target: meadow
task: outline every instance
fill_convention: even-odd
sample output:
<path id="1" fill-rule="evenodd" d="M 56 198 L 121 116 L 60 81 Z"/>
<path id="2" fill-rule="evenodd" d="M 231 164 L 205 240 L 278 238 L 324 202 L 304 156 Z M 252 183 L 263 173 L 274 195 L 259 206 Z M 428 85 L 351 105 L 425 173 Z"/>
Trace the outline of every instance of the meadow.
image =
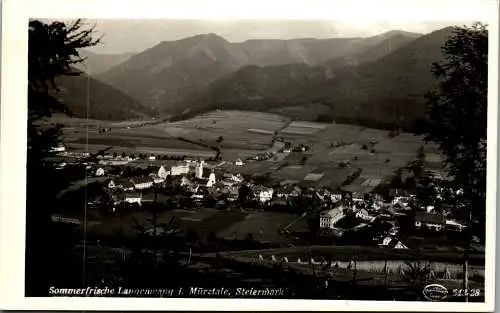
<path id="1" fill-rule="evenodd" d="M 284 143 L 278 141 L 273 143 L 273 136 L 280 137 L 294 145 L 305 144 L 311 148 L 306 152 L 279 153 L 269 160 L 246 162 L 245 166 L 235 167 L 228 165 L 226 169 L 248 175 L 269 173 L 274 184 L 286 181 L 299 183 L 305 186 L 320 186 L 335 189 L 340 187 L 350 173 L 361 168 L 360 178 L 352 182 L 353 188 L 364 188 L 365 180 L 378 181 L 389 180 L 399 168 L 406 166 L 410 161 L 416 158 L 417 150 L 423 145 L 429 160 L 437 170 L 441 167 L 441 158 L 436 146 L 432 144 L 424 144 L 423 138 L 409 133 L 402 133 L 393 137 L 389 137 L 389 131 L 368 128 L 356 125 L 294 121 L 276 114 L 246 111 L 215 111 L 189 119 L 175 122 L 153 122 L 135 121 L 114 123 L 91 120 L 60 118 L 60 121 L 71 121 L 64 130 L 64 140 L 71 149 L 95 151 L 112 146 L 110 152 L 144 153 L 207 158 L 215 156 L 216 152 L 208 147 L 218 147 L 221 138 L 221 156 L 223 160 L 233 162 L 239 158 L 244 159 L 253 157 L 264 152 L 276 152 L 283 147 Z M 112 128 L 110 132 L 98 133 L 97 128 L 107 126 Z M 304 178 L 313 176 L 319 179 L 315 181 Z"/>
<path id="2" fill-rule="evenodd" d="M 250 233 L 254 240 L 264 242 L 268 241 L 275 243 L 279 243 L 284 241 L 283 235 L 279 232 L 284 229 L 284 228 L 301 219 L 301 215 L 295 214 L 271 212 L 251 212 L 241 221 L 222 231 L 217 234 L 219 237 L 230 240 L 238 239 L 237 240 L 245 239 Z"/>

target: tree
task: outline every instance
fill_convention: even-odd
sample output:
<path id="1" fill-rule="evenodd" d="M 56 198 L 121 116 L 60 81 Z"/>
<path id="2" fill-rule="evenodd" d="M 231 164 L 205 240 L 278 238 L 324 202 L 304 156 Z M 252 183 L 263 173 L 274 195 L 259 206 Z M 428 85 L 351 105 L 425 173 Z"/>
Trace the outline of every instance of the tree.
<path id="1" fill-rule="evenodd" d="M 461 200 L 462 205 L 470 208 L 471 217 L 479 222 L 480 227 L 484 229 L 485 225 L 486 169 L 486 144 L 487 98 L 488 54 L 488 32 L 486 26 L 480 23 L 475 23 L 469 27 L 455 27 L 453 36 L 448 39 L 442 48 L 446 61 L 439 63 L 434 63 L 432 72 L 439 83 L 438 88 L 427 95 L 427 119 L 422 124 L 421 133 L 425 135 L 426 141 L 435 141 L 446 157 L 445 162 L 448 166 L 455 184 L 464 191 Z M 484 239 L 483 232 L 480 237 Z"/>
<path id="2" fill-rule="evenodd" d="M 458 209 L 465 208 L 469 235 L 471 231 L 471 220 L 477 221 L 479 238 L 484 242 L 485 238 L 486 192 L 486 147 L 488 60 L 488 32 L 486 26 L 480 23 L 475 23 L 471 26 L 455 27 L 453 36 L 448 39 L 442 48 L 445 58 L 444 62 L 433 64 L 433 74 L 439 83 L 438 88 L 427 95 L 427 120 L 422 123 L 421 133 L 425 134 L 425 140 L 437 142 L 442 153 L 446 156 L 445 160 L 454 183 L 462 192 L 455 205 Z M 469 244 L 467 244 L 464 255 L 464 290 L 468 289 L 468 256 Z M 466 295 L 465 301 L 469 301 Z"/>
<path id="3" fill-rule="evenodd" d="M 429 262 L 428 264 L 420 260 L 420 255 L 417 255 L 417 260 L 412 262 L 408 261 L 405 262 L 405 268 L 402 272 L 402 276 L 403 280 L 407 283 L 409 287 L 416 299 L 414 300 L 420 300 L 422 290 L 425 286 L 429 277 L 431 271 Z"/>
<path id="4" fill-rule="evenodd" d="M 243 183 L 238 190 L 238 201 L 243 208 L 249 200 L 251 195 L 251 191 L 249 187 Z"/>
<path id="5" fill-rule="evenodd" d="M 216 141 L 219 145 L 219 149 L 223 148 L 222 147 L 222 143 L 223 145 L 224 138 L 223 136 L 219 136 Z"/>
<path id="6" fill-rule="evenodd" d="M 29 21 L 28 64 L 28 113 L 27 166 L 26 225 L 26 293 L 30 296 L 43 296 L 47 294 L 48 286 L 59 279 L 68 279 L 63 277 L 56 277 L 55 273 L 62 272 L 58 266 L 65 263 L 59 255 L 61 247 L 56 245 L 62 236 L 56 233 L 55 226 L 51 221 L 51 211 L 56 196 L 62 186 L 58 184 L 46 184 L 47 181 L 55 181 L 55 172 L 52 164 L 46 161 L 46 156 L 50 155 L 50 149 L 60 141 L 62 125 L 50 126 L 43 122 L 54 113 L 63 113 L 71 116 L 71 112 L 65 104 L 53 95 L 59 91 L 56 80 L 62 76 L 73 76 L 82 74 L 72 66 L 85 60 L 79 56 L 78 49 L 90 47 L 96 45 L 100 39 L 92 39 L 93 27 L 84 29 L 80 19 L 68 25 L 57 21 L 47 25 L 37 20 Z"/>

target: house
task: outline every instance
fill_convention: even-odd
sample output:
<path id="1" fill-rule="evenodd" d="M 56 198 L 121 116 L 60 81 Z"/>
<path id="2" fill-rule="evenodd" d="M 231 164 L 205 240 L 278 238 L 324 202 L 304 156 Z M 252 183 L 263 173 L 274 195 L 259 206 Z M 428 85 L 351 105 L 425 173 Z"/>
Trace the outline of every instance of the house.
<path id="1" fill-rule="evenodd" d="M 238 188 L 232 187 L 230 188 L 228 188 L 227 199 L 229 201 L 235 201 L 237 200 L 239 195 Z"/>
<path id="2" fill-rule="evenodd" d="M 201 179 L 203 178 L 203 174 L 204 162 L 203 160 L 196 164 L 195 171 L 195 176 L 197 179 Z"/>
<path id="3" fill-rule="evenodd" d="M 189 168 L 190 168 L 188 163 L 183 163 L 185 164 L 180 164 L 172 166 L 170 171 L 170 175 L 175 176 L 184 175 L 189 173 Z"/>
<path id="4" fill-rule="evenodd" d="M 287 199 L 292 196 L 293 193 L 296 192 L 293 185 L 283 185 L 278 188 L 275 193 L 275 196 L 280 199 Z"/>
<path id="5" fill-rule="evenodd" d="M 108 184 L 108 188 L 113 189 L 120 189 L 125 191 L 129 191 L 134 189 L 134 185 L 130 182 L 124 179 L 111 179 Z"/>
<path id="6" fill-rule="evenodd" d="M 356 213 L 356 217 L 362 219 L 366 220 L 371 219 L 371 217 L 366 209 L 363 208 L 363 209 L 358 210 Z"/>
<path id="7" fill-rule="evenodd" d="M 124 201 L 124 195 L 122 194 L 114 194 L 112 195 L 111 196 L 111 200 L 112 200 L 114 205 L 117 205 Z"/>
<path id="8" fill-rule="evenodd" d="M 153 175 L 153 183 L 157 184 L 161 184 L 161 183 L 165 182 L 165 178 L 160 177 L 155 175 L 154 177 Z"/>
<path id="9" fill-rule="evenodd" d="M 149 158 L 148 159 L 152 161 L 156 160 L 156 157 L 154 156 L 149 156 Z"/>
<path id="10" fill-rule="evenodd" d="M 164 166 L 160 166 L 160 167 L 158 171 L 157 176 L 161 178 L 166 179 L 169 174 L 170 176 L 170 171 L 167 171 Z"/>
<path id="11" fill-rule="evenodd" d="M 57 146 L 51 148 L 50 151 L 53 152 L 64 152 L 66 151 L 66 147 L 62 144 L 58 144 Z"/>
<path id="12" fill-rule="evenodd" d="M 337 207 L 330 210 L 321 213 L 320 218 L 320 228 L 328 228 L 332 229 L 338 221 L 344 217 L 344 212 L 343 207 Z"/>
<path id="13" fill-rule="evenodd" d="M 387 248 L 396 249 L 408 249 L 408 248 L 402 241 L 398 239 L 393 237 L 388 236 L 384 238 L 381 244 L 379 244 L 379 246 Z"/>
<path id="14" fill-rule="evenodd" d="M 364 194 L 361 192 L 353 192 L 352 195 L 352 200 L 355 202 L 360 202 L 364 201 Z"/>
<path id="15" fill-rule="evenodd" d="M 183 176 L 180 183 L 180 186 L 184 187 L 185 186 L 191 186 L 192 184 L 192 182 L 185 176 Z"/>
<path id="16" fill-rule="evenodd" d="M 212 171 L 209 176 L 208 181 L 206 185 L 208 187 L 213 187 L 215 185 L 216 181 L 216 177 L 214 172 Z"/>
<path id="17" fill-rule="evenodd" d="M 244 179 L 241 174 L 237 174 L 235 175 L 231 173 L 224 173 L 223 175 L 223 179 L 227 181 L 231 181 L 236 183 L 240 183 L 244 181 Z"/>
<path id="18" fill-rule="evenodd" d="M 395 196 L 391 202 L 392 205 L 396 205 L 396 204 L 400 205 L 404 207 L 408 206 L 411 200 L 411 198 L 406 196 Z"/>
<path id="19" fill-rule="evenodd" d="M 105 174 L 105 172 L 103 168 L 101 167 L 100 167 L 96 170 L 95 175 L 96 176 L 104 176 Z"/>
<path id="20" fill-rule="evenodd" d="M 124 191 L 130 191 L 134 190 L 134 184 L 128 181 L 127 181 L 123 183 L 120 188 Z"/>
<path id="21" fill-rule="evenodd" d="M 154 180 L 150 177 L 134 177 L 136 178 L 133 178 L 129 181 L 135 186 L 133 187 L 137 190 L 147 189 L 152 187 L 154 182 Z"/>
<path id="22" fill-rule="evenodd" d="M 454 220 L 448 220 L 447 218 L 446 222 L 446 226 L 445 227 L 451 230 L 453 230 L 460 231 L 460 232 L 464 230 L 467 226 L 460 223 Z"/>
<path id="23" fill-rule="evenodd" d="M 142 197 L 141 194 L 137 193 L 125 193 L 124 201 L 127 203 L 138 203 L 140 206 L 141 204 Z"/>
<path id="24" fill-rule="evenodd" d="M 200 200 L 204 199 L 204 195 L 196 194 L 194 194 L 190 197 L 193 199 Z"/>
<path id="25" fill-rule="evenodd" d="M 241 159 L 237 159 L 235 162 L 235 165 L 238 166 L 243 166 L 244 164 L 242 160 Z"/>
<path id="26" fill-rule="evenodd" d="M 113 179 L 109 181 L 108 186 L 109 189 L 115 189 L 117 187 L 116 184 L 115 180 Z"/>
<path id="27" fill-rule="evenodd" d="M 270 201 L 272 199 L 274 190 L 271 188 L 258 185 L 256 187 L 255 185 L 251 187 L 251 189 L 255 198 L 262 203 Z"/>
<path id="28" fill-rule="evenodd" d="M 153 179 L 153 183 L 156 184 L 160 184 L 164 182 L 165 180 L 166 179 L 158 176 L 159 175 L 154 174 L 149 176 Z"/>
<path id="29" fill-rule="evenodd" d="M 331 194 L 330 192 L 330 197 L 332 202 L 338 202 L 342 200 L 342 193 L 340 192 L 332 192 Z"/>
<path id="30" fill-rule="evenodd" d="M 443 230 L 446 224 L 446 220 L 445 217 L 439 214 L 435 214 L 424 212 L 417 212 L 417 213 L 415 217 L 415 227 L 418 228 L 427 228 L 432 230 L 439 231 Z"/>

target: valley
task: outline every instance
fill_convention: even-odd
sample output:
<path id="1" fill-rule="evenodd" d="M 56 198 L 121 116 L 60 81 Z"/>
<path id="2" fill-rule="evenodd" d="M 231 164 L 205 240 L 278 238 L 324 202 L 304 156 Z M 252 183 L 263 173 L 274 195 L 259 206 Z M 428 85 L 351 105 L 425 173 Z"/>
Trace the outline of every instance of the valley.
<path id="1" fill-rule="evenodd" d="M 230 171 L 237 171 L 246 176 L 258 175 L 265 176 L 270 173 L 269 179 L 274 183 L 294 183 L 306 186 L 326 187 L 336 189 L 342 186 L 347 177 L 360 168 L 360 176 L 349 185 L 352 190 L 368 188 L 364 182 L 369 179 L 379 181 L 390 180 L 397 170 L 404 167 L 416 157 L 417 150 L 423 145 L 429 158 L 439 169 L 441 160 L 436 146 L 432 144 L 424 144 L 422 137 L 409 133 L 402 133 L 391 138 L 388 131 L 347 124 L 292 121 L 286 117 L 276 114 L 246 111 L 215 111 L 194 118 L 176 122 L 152 122 L 143 126 L 137 126 L 138 121 L 125 123 L 90 121 L 86 124 L 73 122 L 74 127 L 65 127 L 63 141 L 69 150 L 95 152 L 108 148 L 107 153 L 143 155 L 154 156 L 154 160 L 134 160 L 130 165 L 144 166 L 162 164 L 162 159 L 171 157 L 212 159 L 217 155 L 213 148 L 219 147 L 219 139 L 223 138 L 220 146 L 221 168 Z M 308 147 L 308 151 L 287 151 L 283 148 L 285 142 L 295 146 L 303 145 Z M 98 127 L 110 127 L 110 131 L 99 133 Z M 244 160 L 244 164 L 240 166 L 233 165 L 238 158 Z M 320 178 L 306 178 L 310 175 Z"/>

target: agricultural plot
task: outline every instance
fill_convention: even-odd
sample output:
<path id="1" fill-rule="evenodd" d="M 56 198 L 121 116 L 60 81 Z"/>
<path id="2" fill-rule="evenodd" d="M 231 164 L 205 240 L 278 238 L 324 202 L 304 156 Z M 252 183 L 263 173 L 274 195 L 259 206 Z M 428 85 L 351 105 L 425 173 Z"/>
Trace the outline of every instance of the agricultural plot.
<path id="1" fill-rule="evenodd" d="M 311 122 L 293 121 L 295 122 L 290 123 L 287 127 L 281 130 L 280 135 L 285 137 L 285 138 L 290 136 L 297 135 L 299 136 L 304 135 L 310 135 L 327 128 L 330 124 L 315 123 Z"/>
<path id="2" fill-rule="evenodd" d="M 246 213 L 238 212 L 223 212 L 212 209 L 188 210 L 177 209 L 175 210 L 163 212 L 158 218 L 157 224 L 167 223 L 172 220 L 178 227 L 180 231 L 195 230 L 199 234 L 206 234 L 210 232 L 216 233 L 242 220 L 246 215 Z M 125 236 L 133 236 L 137 235 L 137 230 L 133 228 L 137 224 L 142 225 L 147 229 L 153 227 L 149 221 L 151 217 L 147 212 L 141 211 L 125 215 L 122 217 L 108 218 L 104 223 L 95 225 L 89 228 L 89 232 L 105 234 L 113 234 L 118 232 L 123 228 Z"/>
<path id="3" fill-rule="evenodd" d="M 162 127 L 168 137 L 182 137 L 190 140 L 202 142 L 215 145 L 219 136 L 223 136 L 223 148 L 249 149 L 252 150 L 265 150 L 271 146 L 274 132 L 279 130 L 286 126 L 288 119 L 278 115 L 266 113 L 237 111 L 222 111 L 220 112 L 213 112 L 195 117 L 191 119 L 177 122 L 156 125 L 156 127 Z"/>

